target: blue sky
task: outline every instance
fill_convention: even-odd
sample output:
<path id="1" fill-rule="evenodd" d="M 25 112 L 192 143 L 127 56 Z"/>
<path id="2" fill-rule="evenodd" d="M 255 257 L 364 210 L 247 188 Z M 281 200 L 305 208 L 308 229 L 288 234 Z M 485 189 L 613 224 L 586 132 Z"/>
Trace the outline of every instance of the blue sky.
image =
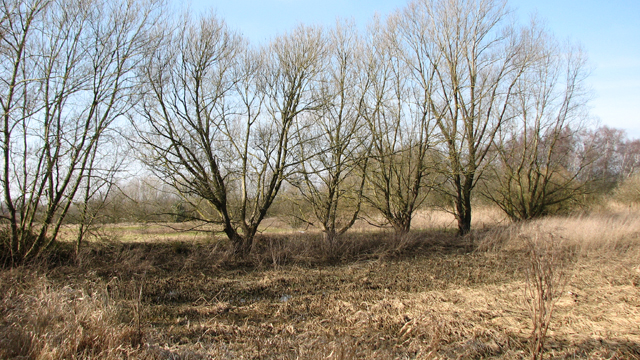
<path id="1" fill-rule="evenodd" d="M 592 72 L 587 84 L 592 89 L 591 114 L 603 125 L 625 129 L 631 138 L 640 138 L 640 0 L 509 0 L 509 5 L 524 22 L 535 13 L 559 39 L 567 39 L 582 45 L 588 55 Z M 242 33 L 254 43 L 265 43 L 270 39 L 293 28 L 300 23 L 332 26 L 337 18 L 353 19 L 359 26 L 365 26 L 376 13 L 384 16 L 406 5 L 406 0 L 245 0 L 192 0 L 191 5 L 194 12 L 212 9 L 232 27 Z"/>

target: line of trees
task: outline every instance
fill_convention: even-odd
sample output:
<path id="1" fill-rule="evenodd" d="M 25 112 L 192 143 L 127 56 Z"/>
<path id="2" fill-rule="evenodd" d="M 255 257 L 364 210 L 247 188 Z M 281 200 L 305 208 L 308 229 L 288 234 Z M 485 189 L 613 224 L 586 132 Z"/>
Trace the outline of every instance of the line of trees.
<path id="1" fill-rule="evenodd" d="M 0 4 L 0 132 L 1 163 L 0 180 L 3 192 L 2 219 L 9 229 L 4 229 L 2 250 L 8 253 L 4 257 L 15 263 L 35 256 L 53 243 L 70 208 L 76 201 L 86 201 L 100 191 L 105 191 L 121 161 L 117 152 L 118 130 L 122 117 L 129 112 L 137 95 L 136 71 L 151 42 L 151 31 L 160 14 L 159 4 L 148 1 L 64 0 L 3 0 Z"/>
<path id="2" fill-rule="evenodd" d="M 374 19 L 364 33 L 353 24 L 339 21 L 331 30 L 302 25 L 260 47 L 251 44 L 212 13 L 173 15 L 167 6 L 156 0 L 2 0 L 0 18 L 0 100 L 3 198 L 1 218 L 7 225 L 4 248 L 13 263 L 32 257 L 52 243 L 71 207 L 82 225 L 91 221 L 110 197 L 126 157 L 133 155 L 178 195 L 190 210 L 180 216 L 219 224 L 239 255 L 251 251 L 260 224 L 283 188 L 295 191 L 307 210 L 302 220 L 320 226 L 331 245 L 363 215 L 363 208 L 377 210 L 368 220 L 393 227 L 400 235 L 409 231 L 414 213 L 434 194 L 446 200 L 441 206 L 455 215 L 460 236 L 471 231 L 473 198 L 482 195 L 496 204 L 514 219 L 527 219 L 543 215 L 592 188 L 588 185 L 612 162 L 602 165 L 598 137 L 586 131 L 588 95 L 583 85 L 587 72 L 585 56 L 579 48 L 559 43 L 535 21 L 525 25 L 516 23 L 504 0 L 415 0 L 386 19 Z M 76 244 L 81 246 L 83 226 Z"/>

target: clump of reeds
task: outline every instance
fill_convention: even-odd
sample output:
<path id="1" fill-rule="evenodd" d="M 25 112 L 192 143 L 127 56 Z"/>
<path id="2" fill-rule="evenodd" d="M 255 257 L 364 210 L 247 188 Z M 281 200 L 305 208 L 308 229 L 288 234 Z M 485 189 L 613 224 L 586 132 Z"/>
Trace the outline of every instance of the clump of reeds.
<path id="1" fill-rule="evenodd" d="M 20 268 L 3 274 L 4 289 L 0 302 L 0 312 L 3 316 L 0 325 L 0 358 L 55 359 L 88 358 L 105 359 L 126 357 L 142 349 L 144 335 L 140 326 L 139 305 L 134 298 L 127 302 L 122 300 L 122 295 L 113 293 L 119 291 L 118 279 L 114 279 L 108 284 L 88 284 L 84 287 L 71 286 L 57 287 L 48 280 L 46 276 L 35 274 L 20 275 L 21 280 L 11 280 L 17 273 L 27 270 Z"/>

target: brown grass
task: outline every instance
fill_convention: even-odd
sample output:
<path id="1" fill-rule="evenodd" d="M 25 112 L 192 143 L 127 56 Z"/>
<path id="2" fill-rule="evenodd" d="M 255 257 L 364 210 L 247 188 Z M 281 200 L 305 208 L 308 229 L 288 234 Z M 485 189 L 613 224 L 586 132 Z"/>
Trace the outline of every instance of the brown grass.
<path id="1" fill-rule="evenodd" d="M 549 219 L 525 224 L 495 223 L 462 239 L 441 231 L 420 230 L 401 238 L 382 232 L 357 231 L 343 240 L 338 257 L 327 257 L 318 233 L 265 234 L 251 258 L 239 261 L 229 258 L 224 241 L 209 238 L 193 240 L 169 237 L 166 241 L 124 242 L 117 240 L 92 243 L 82 251 L 80 265 L 66 262 L 0 271 L 0 358 L 50 359 L 93 358 L 203 359 L 207 358 L 398 359 L 486 358 L 521 359 L 529 357 L 528 344 L 531 325 L 524 297 L 524 247 L 519 236 L 551 233 L 564 239 L 571 262 L 568 285 L 557 305 L 549 330 L 545 356 L 561 359 L 640 359 L 640 213 L 609 213 Z M 129 228 L 130 235 L 143 237 L 139 229 Z"/>

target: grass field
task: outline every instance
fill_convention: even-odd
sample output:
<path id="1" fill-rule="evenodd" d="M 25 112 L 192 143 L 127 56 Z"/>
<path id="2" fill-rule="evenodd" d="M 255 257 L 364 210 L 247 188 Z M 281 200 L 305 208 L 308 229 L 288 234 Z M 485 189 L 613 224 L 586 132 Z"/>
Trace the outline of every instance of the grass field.
<path id="1" fill-rule="evenodd" d="M 512 359 L 529 358 L 528 342 L 532 327 L 525 296 L 527 256 L 524 239 L 552 238 L 560 244 L 564 260 L 555 271 L 564 271 L 567 282 L 556 305 L 545 349 L 546 358 L 569 359 L 640 359 L 640 211 L 626 209 L 579 216 L 549 218 L 525 224 L 510 224 L 490 210 L 476 218 L 476 231 L 462 239 L 442 230 L 454 225 L 444 214 L 425 213 L 416 219 L 417 230 L 404 238 L 362 227 L 346 237 L 336 256 L 330 257 L 316 231 L 298 232 L 274 221 L 264 232 L 261 244 L 248 259 L 238 262 L 227 255 L 224 241 L 184 227 L 182 233 L 159 225 L 129 225 L 102 229 L 102 240 L 89 243 L 76 263 L 71 260 L 71 247 L 58 249 L 56 257 L 37 265 L 0 271 L 0 358 L 49 359 L 91 358 L 96 359 L 138 358 L 143 359 L 270 359 L 390 359 L 489 358 Z"/>

